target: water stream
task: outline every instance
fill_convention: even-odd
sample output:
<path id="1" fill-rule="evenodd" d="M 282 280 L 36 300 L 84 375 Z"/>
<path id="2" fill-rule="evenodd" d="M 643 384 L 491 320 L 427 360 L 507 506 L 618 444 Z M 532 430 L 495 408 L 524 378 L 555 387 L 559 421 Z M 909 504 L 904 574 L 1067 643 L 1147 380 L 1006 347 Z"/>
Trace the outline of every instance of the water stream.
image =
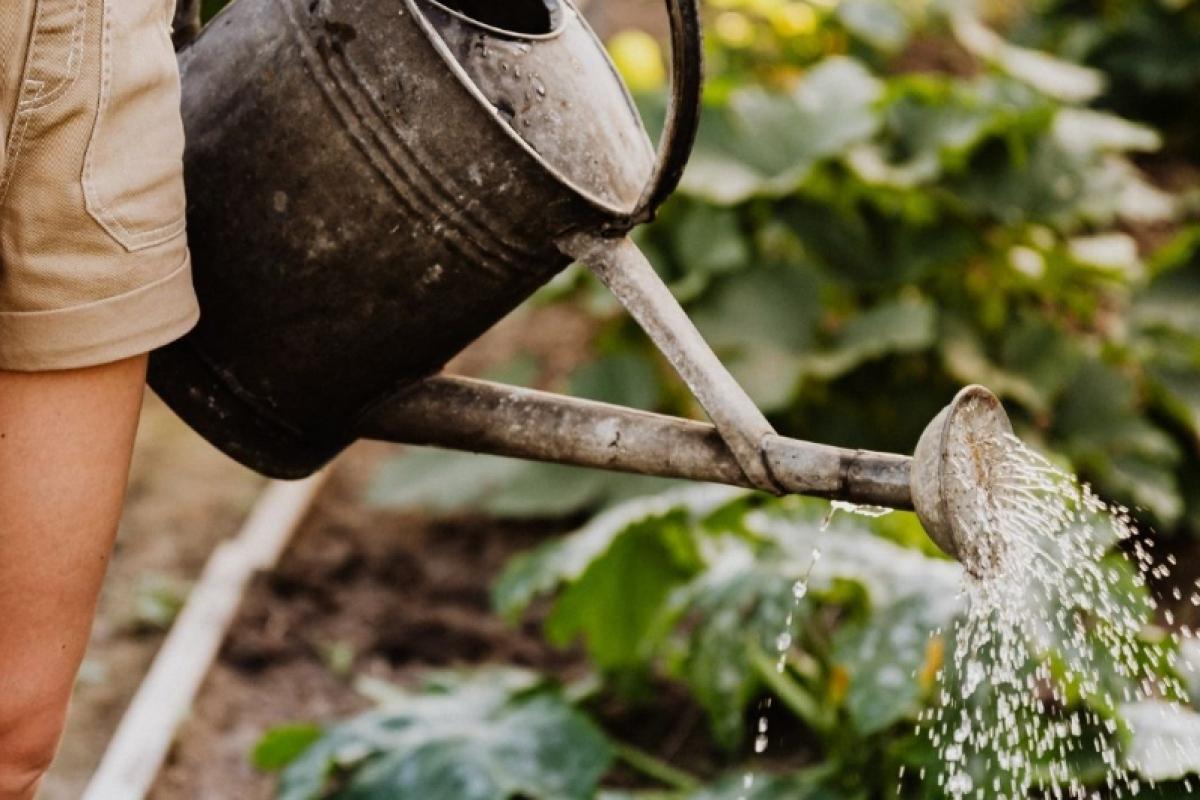
<path id="1" fill-rule="evenodd" d="M 1168 578 L 1174 558 L 1155 559 L 1152 540 L 1139 535 L 1128 509 L 1105 504 L 1075 477 L 1058 468 L 1011 435 L 988 444 L 988 492 L 972 492 L 973 503 L 958 510 L 960 524 L 971 533 L 967 549 L 976 566 L 963 572 L 958 620 L 946 635 L 949 657 L 939 672 L 936 702 L 921 715 L 916 728 L 934 746 L 940 766 L 900 780 L 935 781 L 947 797 L 984 799 L 1041 797 L 1093 800 L 1137 796 L 1147 785 L 1122 754 L 1121 711 L 1144 704 L 1163 714 L 1170 706 L 1149 701 L 1186 702 L 1187 690 L 1156 663 L 1144 640 L 1148 621 L 1160 620 L 1170 627 L 1174 620 L 1147 589 L 1151 579 Z M 877 517 L 888 510 L 834 502 L 822 526 L 823 531 L 839 511 Z M 789 614 L 776 646 L 777 669 L 785 670 L 794 614 Z M 767 698 L 755 732 L 754 751 L 761 755 L 768 747 Z M 795 613 L 821 551 L 815 549 L 807 573 L 795 584 Z M 1087 763 L 1103 794 L 1076 778 L 1079 763 Z M 979 480 L 965 464 L 949 471 L 964 480 Z M 1189 643 L 1194 632 L 1185 628 L 1164 634 Z M 753 775 L 745 775 L 743 800 L 753 787 Z M 1189 602 L 1200 606 L 1200 592 L 1192 592 Z M 1174 589 L 1174 600 L 1183 601 L 1183 591 Z"/>
<path id="2" fill-rule="evenodd" d="M 1095 707 L 1112 711 L 1144 701 L 1187 697 L 1178 679 L 1160 677 L 1142 645 L 1143 628 L 1159 609 L 1151 593 L 1130 591 L 1130 587 L 1146 587 L 1148 576 L 1166 577 L 1170 567 L 1155 562 L 1148 540 L 1139 537 L 1127 509 L 1104 504 L 1083 484 L 1011 436 L 994 443 L 989 479 L 992 490 L 963 512 L 974 529 L 975 549 L 986 568 L 963 574 L 962 614 L 952 634 L 952 657 L 942 671 L 938 704 L 924 713 L 918 727 L 934 745 L 943 766 L 936 779 L 950 798 L 1024 798 L 1035 788 L 1054 798 L 1100 797 L 1074 777 L 1073 763 L 1094 761 L 1104 775 L 1109 797 L 1136 796 L 1142 785 L 1120 754 L 1121 732 L 1113 714 L 1100 715 Z M 976 775 L 987 775 L 988 785 L 977 785 Z"/>

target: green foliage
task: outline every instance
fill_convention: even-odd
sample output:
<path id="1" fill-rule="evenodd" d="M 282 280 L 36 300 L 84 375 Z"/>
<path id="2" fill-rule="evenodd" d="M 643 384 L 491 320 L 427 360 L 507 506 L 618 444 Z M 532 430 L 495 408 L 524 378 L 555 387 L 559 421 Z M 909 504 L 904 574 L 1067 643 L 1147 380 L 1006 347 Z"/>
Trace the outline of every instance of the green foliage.
<path id="1" fill-rule="evenodd" d="M 323 736 L 322 727 L 309 723 L 296 723 L 279 726 L 267 732 L 256 745 L 251 755 L 251 760 L 256 768 L 266 771 L 280 770 L 297 759 L 311 746 Z"/>
<path id="2" fill-rule="evenodd" d="M 497 585 L 496 600 L 510 617 L 542 595 L 551 599 L 549 628 L 559 614 L 569 615 L 593 652 L 620 651 L 620 669 L 640 668 L 681 681 L 707 712 L 714 740 L 735 752 L 748 733 L 747 712 L 768 692 L 814 736 L 829 774 L 819 787 L 833 796 L 924 796 L 925 784 L 910 786 L 899 777 L 899 768 L 933 775 L 938 762 L 910 731 L 919 713 L 927 707 L 953 642 L 945 641 L 958 615 L 959 565 L 888 541 L 902 526 L 888 518 L 826 517 L 823 504 L 792 499 L 764 501 L 716 490 L 697 490 L 631 502 L 602 515 L 595 524 L 517 560 Z M 1088 643 L 1102 672 L 1088 693 L 1073 688 L 1071 705 L 1119 722 L 1127 733 L 1124 757 L 1148 777 L 1175 779 L 1196 768 L 1189 754 L 1199 715 L 1182 705 L 1170 706 L 1163 723 L 1149 723 L 1150 713 L 1141 707 L 1109 705 L 1112 698 L 1127 695 L 1128 679 L 1109 665 L 1116 658 L 1148 664 L 1150 674 L 1170 676 L 1174 657 L 1167 639 L 1153 635 L 1146 589 L 1135 582 L 1126 561 L 1112 558 L 1104 567 L 1123 588 L 1129 612 L 1147 621 L 1146 638 L 1125 654 L 1108 654 L 1100 632 L 1105 620 L 1092 620 Z M 593 582 L 593 575 L 606 572 L 613 582 L 641 556 L 653 563 L 661 551 L 686 552 L 692 577 L 677 573 L 665 582 L 671 592 L 643 592 L 636 577 L 624 593 Z M 1029 643 L 1055 672 L 1074 645 L 1064 638 Z M 1104 778 L 1095 761 L 1082 758 L 1074 765 L 1078 779 L 1094 784 Z M 595 591 L 595 605 L 582 615 L 572 613 L 582 594 Z M 613 620 L 630 620 L 637 643 Z"/>
<path id="3" fill-rule="evenodd" d="M 470 511 L 511 518 L 567 516 L 585 510 L 592 510 L 623 499 L 660 490 L 672 483 L 666 480 L 495 457 L 410 447 L 405 453 L 386 462 L 374 476 L 366 496 L 367 502 L 384 507 L 421 507 L 439 513 Z"/>
<path id="4" fill-rule="evenodd" d="M 315 800 L 320 797 L 353 800 L 418 797 L 428 800 L 587 800 L 594 796 L 597 782 L 612 763 L 613 751 L 605 736 L 553 686 L 531 674 L 512 669 L 492 669 L 470 674 L 442 673 L 429 676 L 420 692 L 391 691 L 379 709 L 325 730 L 306 748 L 293 747 L 297 729 L 277 730 L 267 735 L 257 750 L 267 766 L 287 765 L 281 776 L 278 796 L 283 800 Z M 300 739 L 310 735 L 299 728 Z"/>
<path id="5" fill-rule="evenodd" d="M 1160 0 L 1126 0 L 1122 2 L 1104 2 L 1100 0 L 1040 0 L 1029 4 L 1029 11 L 1017 24 L 1013 33 L 1024 40 L 1056 50 L 1067 58 L 1096 67 L 1106 75 L 1109 84 L 1102 102 L 1125 114 L 1150 121 L 1180 135 L 1180 144 L 1195 154 L 1195 147 L 1182 137 L 1193 137 L 1197 130 L 1195 116 L 1190 107 L 1200 86 L 1200 8 L 1194 2 L 1164 2 Z"/>
<path id="6" fill-rule="evenodd" d="M 715 70 L 696 149 L 679 191 L 638 240 L 733 373 L 782 432 L 850 446 L 909 451 L 925 422 L 963 382 L 983 382 L 1003 396 L 1021 433 L 1064 458 L 1103 494 L 1125 503 L 1163 530 L 1200 530 L 1196 494 L 1186 476 L 1198 456 L 1195 339 L 1184 299 L 1174 300 L 1179 311 L 1155 310 L 1185 278 L 1162 275 L 1163 256 L 1145 259 L 1127 228 L 1172 219 L 1179 203 L 1144 180 L 1131 158 L 1160 147 L 1155 130 L 1086 106 L 1104 87 L 1102 74 L 1007 42 L 971 17 L 897 5 L 886 15 L 870 4 L 840 3 L 816 12 L 802 45 L 787 40 L 789 3 L 723 1 L 709 41 Z M 964 73 L 896 69 L 908 37 L 920 34 L 973 60 Z M 1158 313 L 1154 336 L 1128 323 Z M 743 38 L 729 14 L 749 21 L 755 36 Z M 659 97 L 642 98 L 652 119 L 661 118 Z M 650 391 L 661 399 L 681 396 L 677 388 Z M 635 335 L 612 337 L 636 351 Z M 626 330 L 632 323 L 615 316 L 608 325 Z M 1169 251 L 1180 261 L 1184 243 Z"/>
<path id="7" fill-rule="evenodd" d="M 1013 44 L 953 4 L 859 0 L 812 4 L 790 0 L 722 0 L 711 4 L 708 83 L 700 139 L 679 191 L 635 237 L 722 359 L 782 432 L 849 446 L 909 452 L 925 424 L 963 382 L 983 382 L 1003 397 L 1021 434 L 1168 534 L 1200 531 L 1200 227 L 1184 229 L 1155 251 L 1146 243 L 1177 224 L 1188 203 L 1151 185 L 1138 169 L 1163 145 L 1154 123 L 1176 138 L 1195 126 L 1192 104 L 1200 69 L 1196 3 L 1038 1 L 1035 18 L 996 23 L 1021 44 L 1053 48 L 1055 55 Z M 605 800 L 942 797 L 933 776 L 940 760 L 912 725 L 931 700 L 957 613 L 958 566 L 938 555 L 910 513 L 869 520 L 840 514 L 824 530 L 825 505 L 702 486 L 629 501 L 666 484 L 581 470 L 417 450 L 386 465 L 371 489 L 374 502 L 509 516 L 555 516 L 606 509 L 578 531 L 515 559 L 492 589 L 496 610 L 514 622 L 536 603 L 553 644 L 582 646 L 613 692 L 665 678 L 685 687 L 704 712 L 729 774 L 704 787 L 606 737 L 554 688 L 526 674 L 488 672 L 435 685 L 325 732 L 306 748 L 307 729 L 279 732 L 260 747 L 267 767 L 297 756 L 283 775 L 284 797 L 591 797 L 613 760 L 623 760 L 662 788 L 598 793 Z M 1114 661 L 1132 658 L 1168 675 L 1175 655 L 1146 615 L 1144 636 L 1127 654 L 1105 652 L 1097 619 L 1086 643 L 1101 671 L 1098 687 L 1069 686 L 1069 709 L 1120 723 L 1125 759 L 1155 784 L 1142 797 L 1190 796 L 1200 718 L 1175 697 L 1136 707 L 1113 702 L 1128 688 Z M 633 326 L 589 278 L 565 278 L 541 299 L 576 302 L 598 318 L 600 358 L 579 368 L 569 387 L 578 395 L 659 411 L 692 415 L 696 405 Z M 767 693 L 802 731 L 817 768 L 768 775 L 760 762 L 740 763 L 752 734 L 746 716 Z M 1145 591 L 1119 562 L 1105 565 L 1142 614 Z M 1061 679 L 1068 641 L 1047 641 L 1039 655 Z M 660 92 L 637 98 L 649 121 L 665 116 Z M 1102 783 L 1094 758 L 1071 766 L 1082 782 Z"/>

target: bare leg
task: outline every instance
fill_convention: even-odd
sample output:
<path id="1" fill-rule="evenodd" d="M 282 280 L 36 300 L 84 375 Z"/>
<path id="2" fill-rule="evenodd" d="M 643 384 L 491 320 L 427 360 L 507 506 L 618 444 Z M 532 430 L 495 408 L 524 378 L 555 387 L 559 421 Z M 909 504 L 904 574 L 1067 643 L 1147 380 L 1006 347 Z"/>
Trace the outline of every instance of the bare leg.
<path id="1" fill-rule="evenodd" d="M 0 372 L 0 800 L 31 799 L 57 747 L 75 677 L 87 644 L 98 595 L 119 520 L 145 378 L 145 356 L 90 369 L 32 374 Z"/>

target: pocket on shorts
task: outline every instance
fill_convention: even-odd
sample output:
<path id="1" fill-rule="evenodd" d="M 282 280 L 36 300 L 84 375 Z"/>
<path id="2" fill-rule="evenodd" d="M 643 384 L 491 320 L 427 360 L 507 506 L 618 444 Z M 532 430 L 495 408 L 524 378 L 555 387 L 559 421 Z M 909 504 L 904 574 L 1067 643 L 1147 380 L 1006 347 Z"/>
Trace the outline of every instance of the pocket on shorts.
<path id="1" fill-rule="evenodd" d="M 84 163 L 83 186 L 88 213 L 117 241 L 129 251 L 145 249 L 169 240 L 184 232 L 186 208 L 182 167 L 184 134 L 180 111 L 180 91 L 178 71 L 162 0 L 103 0 L 103 25 L 100 51 L 101 75 L 97 113 Z"/>

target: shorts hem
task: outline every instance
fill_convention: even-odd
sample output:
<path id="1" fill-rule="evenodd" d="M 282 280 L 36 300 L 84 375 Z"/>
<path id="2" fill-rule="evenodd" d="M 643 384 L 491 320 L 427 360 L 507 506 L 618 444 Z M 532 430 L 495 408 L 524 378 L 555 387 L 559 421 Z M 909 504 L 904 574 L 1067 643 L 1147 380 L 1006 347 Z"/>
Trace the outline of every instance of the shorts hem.
<path id="1" fill-rule="evenodd" d="M 0 370 L 31 372 L 76 369 L 110 363 L 146 353 L 181 337 L 195 325 L 199 318 L 199 310 L 193 286 L 190 256 L 185 255 L 183 263 L 170 274 L 152 283 L 117 296 L 74 307 L 44 311 L 20 312 L 0 312 Z"/>

